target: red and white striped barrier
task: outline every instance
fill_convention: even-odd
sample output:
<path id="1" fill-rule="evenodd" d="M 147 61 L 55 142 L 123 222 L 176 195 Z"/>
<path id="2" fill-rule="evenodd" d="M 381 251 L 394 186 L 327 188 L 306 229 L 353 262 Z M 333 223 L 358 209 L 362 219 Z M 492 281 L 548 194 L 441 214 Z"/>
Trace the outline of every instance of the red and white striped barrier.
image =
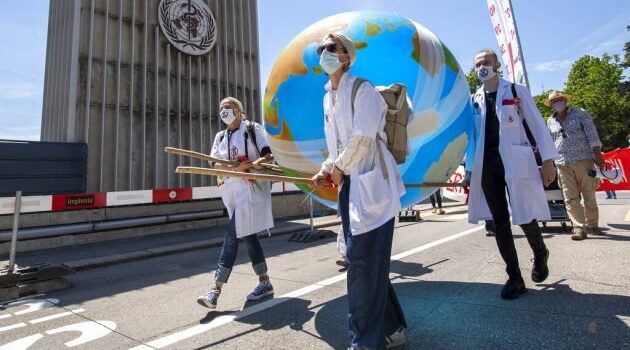
<path id="1" fill-rule="evenodd" d="M 88 193 L 62 194 L 35 196 L 23 196 L 21 200 L 21 213 L 60 211 L 88 209 L 96 209 L 106 207 L 152 204 L 172 203 L 208 199 L 219 199 L 220 195 L 218 186 L 208 186 L 206 187 L 180 188 L 127 191 Z M 0 215 L 14 214 L 15 197 L 0 197 Z M 290 183 L 273 183 L 271 193 L 279 193 L 300 191 L 298 187 Z"/>

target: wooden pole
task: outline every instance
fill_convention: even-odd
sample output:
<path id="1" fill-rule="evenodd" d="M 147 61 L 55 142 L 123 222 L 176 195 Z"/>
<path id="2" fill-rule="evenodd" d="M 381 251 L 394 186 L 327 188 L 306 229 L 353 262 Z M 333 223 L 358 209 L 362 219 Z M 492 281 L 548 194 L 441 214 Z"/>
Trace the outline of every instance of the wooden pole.
<path id="1" fill-rule="evenodd" d="M 258 180 L 278 182 L 288 182 L 298 184 L 311 184 L 312 182 L 310 178 L 302 178 L 267 174 L 251 173 L 247 173 L 235 171 L 213 169 L 194 167 L 178 166 L 175 173 L 182 173 L 197 174 L 213 176 L 220 176 L 240 178 L 251 180 Z"/>
<path id="2" fill-rule="evenodd" d="M 221 159 L 214 157 L 201 153 L 193 151 L 171 147 L 165 147 L 164 151 L 168 153 L 174 154 L 196 158 L 202 159 L 211 162 L 235 167 L 241 164 L 238 162 Z M 277 171 L 282 171 L 281 167 L 273 164 L 259 163 L 266 169 Z"/>
<path id="3" fill-rule="evenodd" d="M 297 184 L 312 184 L 312 180 L 309 178 L 274 175 L 270 174 L 246 173 L 234 171 L 204 168 L 179 166 L 176 170 L 177 173 L 183 173 L 198 174 L 212 176 L 220 176 L 240 178 L 251 180 L 258 180 L 278 182 L 285 182 Z M 410 188 L 426 188 L 449 187 L 464 187 L 458 183 L 418 183 L 416 184 L 405 184 L 405 187 Z"/>

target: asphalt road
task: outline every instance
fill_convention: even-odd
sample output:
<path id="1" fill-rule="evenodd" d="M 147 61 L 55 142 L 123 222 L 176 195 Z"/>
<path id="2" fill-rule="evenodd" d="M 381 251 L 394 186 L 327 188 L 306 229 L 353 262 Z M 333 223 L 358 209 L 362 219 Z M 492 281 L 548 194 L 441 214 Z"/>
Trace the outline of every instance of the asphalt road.
<path id="1" fill-rule="evenodd" d="M 191 251 L 83 271 L 69 278 L 74 286 L 70 289 L 4 304 L 0 311 L 0 350 L 72 349 L 343 349 L 347 347 L 347 308 L 345 276 L 334 263 L 337 257 L 335 240 L 331 239 L 310 243 L 291 243 L 286 235 L 262 240 L 276 297 L 249 304 L 244 299 L 258 282 L 242 248 L 235 269 L 219 300 L 219 310 L 210 312 L 196 303 L 196 298 L 210 287 L 218 256 L 218 248 Z M 532 255 L 520 228 L 513 227 L 521 266 L 529 292 L 513 302 L 501 300 L 499 294 L 506 277 L 502 261 L 493 238 L 485 237 L 483 227 L 466 224 L 466 207 L 448 207 L 446 215 L 425 215 L 422 223 L 398 223 L 395 231 L 391 277 L 405 312 L 408 324 L 406 349 L 630 349 L 630 192 L 624 192 L 617 201 L 600 200 L 600 223 L 607 235 L 575 243 L 553 223 L 544 234 L 550 253 L 550 277 L 541 285 L 529 281 Z"/>

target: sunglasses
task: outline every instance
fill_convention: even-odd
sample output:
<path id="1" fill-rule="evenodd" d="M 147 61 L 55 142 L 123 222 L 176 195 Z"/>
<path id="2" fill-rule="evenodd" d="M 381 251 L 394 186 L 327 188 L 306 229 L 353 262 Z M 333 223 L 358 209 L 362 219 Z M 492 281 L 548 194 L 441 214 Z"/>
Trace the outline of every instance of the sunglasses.
<path id="1" fill-rule="evenodd" d="M 329 43 L 327 44 L 321 45 L 317 50 L 318 55 L 321 55 L 324 50 L 325 50 L 332 53 L 336 53 L 338 46 L 336 43 Z"/>

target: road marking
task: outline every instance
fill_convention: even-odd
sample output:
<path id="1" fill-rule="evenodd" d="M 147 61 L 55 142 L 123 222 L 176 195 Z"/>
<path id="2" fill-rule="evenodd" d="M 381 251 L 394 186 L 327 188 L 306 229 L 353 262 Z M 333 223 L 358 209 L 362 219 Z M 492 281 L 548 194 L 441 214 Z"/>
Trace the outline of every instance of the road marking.
<path id="1" fill-rule="evenodd" d="M 86 311 L 80 307 L 79 309 L 75 309 L 68 312 L 64 312 L 44 317 L 29 321 L 29 323 L 34 324 L 35 324 L 55 319 L 79 313 Z"/>
<path id="2" fill-rule="evenodd" d="M 28 322 L 31 324 L 35 324 L 67 316 L 86 311 L 83 309 L 76 309 L 69 312 L 65 312 L 52 315 L 36 319 Z M 0 327 L 0 333 L 5 331 L 23 327 L 28 325 L 25 323 L 21 322 L 15 324 L 3 327 Z"/>
<path id="3" fill-rule="evenodd" d="M 20 315 L 33 312 L 39 311 L 53 306 L 60 301 L 57 299 L 52 298 L 48 299 L 42 300 L 33 299 L 29 299 L 23 300 L 9 304 L 9 306 L 26 304 L 28 308 L 24 310 L 12 313 L 15 315 Z"/>
<path id="4" fill-rule="evenodd" d="M 630 222 L 630 210 L 629 208 L 625 216 L 624 221 L 626 222 Z"/>
<path id="5" fill-rule="evenodd" d="M 5 331 L 14 329 L 23 327 L 27 325 L 26 323 L 19 323 L 8 326 L 2 327 L 0 328 L 0 332 L 4 332 Z"/>
<path id="6" fill-rule="evenodd" d="M 91 341 L 98 339 L 107 335 L 117 328 L 117 324 L 111 321 L 99 320 L 97 321 L 90 321 L 79 323 L 69 325 L 51 330 L 45 332 L 50 335 L 65 332 L 80 332 L 80 336 L 74 340 L 64 343 L 68 347 L 72 347 L 84 344 Z"/>
<path id="7" fill-rule="evenodd" d="M 208 323 L 194 326 L 132 348 L 129 350 L 143 350 L 160 349 L 224 325 L 237 320 L 270 308 L 290 300 L 304 295 L 345 280 L 348 276 L 344 273 L 310 285 L 267 301 L 247 308 L 241 311 L 229 315 L 219 316 Z M 484 229 L 484 226 L 480 226 L 455 234 L 395 255 L 390 260 L 399 260 L 417 253 L 462 237 L 477 231 Z"/>
<path id="8" fill-rule="evenodd" d="M 0 314 L 0 319 L 8 318 L 12 316 L 11 314 L 2 314 L 1 316 Z"/>
<path id="9" fill-rule="evenodd" d="M 7 344 L 0 346 L 0 350 L 25 350 L 44 337 L 42 334 L 38 333 L 27 337 L 22 338 Z"/>

